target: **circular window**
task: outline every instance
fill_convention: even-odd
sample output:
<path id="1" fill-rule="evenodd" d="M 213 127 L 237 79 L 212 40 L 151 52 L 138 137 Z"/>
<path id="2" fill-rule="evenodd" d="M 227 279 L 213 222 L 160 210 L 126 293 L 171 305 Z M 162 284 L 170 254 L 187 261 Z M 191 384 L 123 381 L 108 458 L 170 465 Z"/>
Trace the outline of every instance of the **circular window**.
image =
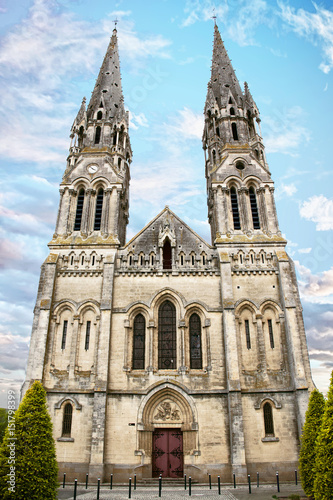
<path id="1" fill-rule="evenodd" d="M 245 165 L 244 162 L 241 161 L 237 161 L 236 164 L 236 168 L 239 170 L 243 170 L 245 169 Z"/>

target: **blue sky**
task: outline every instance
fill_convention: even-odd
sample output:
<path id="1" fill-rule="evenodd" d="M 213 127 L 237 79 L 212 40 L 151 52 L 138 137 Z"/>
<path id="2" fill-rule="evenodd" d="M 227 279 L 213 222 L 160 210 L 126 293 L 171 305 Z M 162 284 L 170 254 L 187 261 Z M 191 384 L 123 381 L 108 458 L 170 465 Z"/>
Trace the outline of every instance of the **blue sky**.
<path id="1" fill-rule="evenodd" d="M 320 390 L 326 391 L 333 366 L 333 269 L 332 123 L 333 12 L 330 0 L 316 4 L 306 0 L 227 0 L 216 2 L 209 0 L 114 1 L 108 0 L 0 0 L 0 72 L 2 91 L 0 95 L 0 148 L 1 166 L 0 217 L 0 267 L 1 275 L 0 316 L 0 406 L 5 406 L 7 388 L 18 388 L 23 380 L 41 263 L 48 254 L 47 243 L 51 240 L 55 225 L 59 198 L 59 184 L 65 167 L 69 144 L 69 131 L 84 96 L 89 99 L 114 26 L 113 20 L 117 17 L 122 78 L 125 103 L 131 114 L 130 137 L 134 154 L 131 172 L 130 220 L 127 235 L 128 240 L 167 204 L 187 223 L 210 243 L 210 235 L 207 216 L 203 153 L 201 143 L 204 107 L 212 53 L 213 23 L 211 16 L 215 13 L 221 34 L 241 85 L 247 81 L 261 113 L 263 135 L 268 161 L 276 187 L 276 201 L 281 230 L 288 240 L 288 251 L 296 263 L 314 380 Z"/>

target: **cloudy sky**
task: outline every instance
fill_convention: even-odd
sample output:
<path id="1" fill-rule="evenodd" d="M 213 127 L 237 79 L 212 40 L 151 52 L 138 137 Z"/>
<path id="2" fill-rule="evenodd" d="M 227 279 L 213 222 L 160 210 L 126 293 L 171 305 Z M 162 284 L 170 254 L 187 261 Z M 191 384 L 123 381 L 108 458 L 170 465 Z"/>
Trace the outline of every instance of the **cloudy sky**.
<path id="1" fill-rule="evenodd" d="M 0 94 L 0 148 L 1 166 L 0 217 L 1 314 L 0 345 L 0 406 L 5 406 L 7 388 L 20 386 L 24 376 L 40 267 L 48 252 L 47 245 L 54 231 L 59 199 L 59 186 L 65 166 L 69 143 L 69 131 L 84 96 L 89 99 L 114 26 L 113 20 L 117 18 L 123 88 L 126 105 L 131 115 L 131 139 L 133 154 L 128 240 L 167 204 L 205 239 L 210 241 L 206 204 L 203 152 L 201 146 L 204 105 L 211 64 L 214 13 L 240 83 L 247 81 L 261 113 L 262 129 L 268 160 L 276 188 L 277 207 L 281 229 L 288 241 L 288 250 L 297 267 L 314 381 L 320 390 L 326 391 L 333 366 L 333 257 L 332 133 L 333 13 L 331 0 L 324 0 L 317 4 L 307 0 L 140 0 L 15 0 L 0 0 L 0 73 L 2 90 Z"/>

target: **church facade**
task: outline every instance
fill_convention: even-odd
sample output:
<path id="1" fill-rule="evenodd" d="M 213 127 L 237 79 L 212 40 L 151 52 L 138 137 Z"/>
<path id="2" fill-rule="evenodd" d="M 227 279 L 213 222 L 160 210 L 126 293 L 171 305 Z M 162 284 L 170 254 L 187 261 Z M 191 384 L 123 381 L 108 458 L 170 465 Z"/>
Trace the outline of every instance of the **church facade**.
<path id="1" fill-rule="evenodd" d="M 208 212 L 212 241 L 208 244 L 174 213 L 167 206 L 130 241 L 126 241 L 129 206 L 130 167 L 132 154 L 128 129 L 129 123 L 122 92 L 116 28 L 113 33 L 89 105 L 84 100 L 72 127 L 70 152 L 60 189 L 60 201 L 55 233 L 49 245 L 50 253 L 41 268 L 24 392 L 36 378 L 44 385 L 53 422 L 60 473 L 67 472 L 67 478 L 83 480 L 87 472 L 94 478 L 125 480 L 135 472 L 139 478 L 188 476 L 206 482 L 209 473 L 221 476 L 222 481 L 231 481 L 233 472 L 240 481 L 259 471 L 266 480 L 273 480 L 278 469 L 283 480 L 292 476 L 298 463 L 299 441 L 312 382 L 300 300 L 293 262 L 285 251 L 286 242 L 280 233 L 274 199 L 274 185 L 266 159 L 260 131 L 259 112 L 247 84 L 241 89 L 218 30 L 215 26 L 211 77 L 204 111 L 205 121 L 203 135 Z"/>

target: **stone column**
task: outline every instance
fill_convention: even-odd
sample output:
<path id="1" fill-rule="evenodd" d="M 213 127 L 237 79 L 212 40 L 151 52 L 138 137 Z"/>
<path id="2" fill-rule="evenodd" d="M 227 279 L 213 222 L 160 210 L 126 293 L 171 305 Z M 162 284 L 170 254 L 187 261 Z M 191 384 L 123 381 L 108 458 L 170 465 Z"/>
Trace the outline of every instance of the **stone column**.
<path id="1" fill-rule="evenodd" d="M 266 203 L 265 194 L 265 187 L 262 186 L 257 189 L 257 199 L 259 215 L 260 225 L 261 229 L 266 231 L 269 229 L 268 224 L 268 219 Z"/>
<path id="2" fill-rule="evenodd" d="M 77 356 L 77 349 L 79 330 L 79 322 L 80 318 L 78 315 L 74 315 L 73 320 L 72 334 L 70 352 L 69 376 L 69 384 L 74 381 L 75 368 L 76 364 Z"/>
<path id="3" fill-rule="evenodd" d="M 76 210 L 77 198 L 76 200 L 77 195 L 77 191 L 73 189 L 69 189 L 69 206 L 67 214 L 66 229 L 66 234 L 67 234 L 71 233 L 74 229 L 74 222 Z"/>
<path id="4" fill-rule="evenodd" d="M 248 189 L 244 187 L 238 188 L 239 209 L 241 227 L 242 231 L 246 232 L 248 231 L 250 227 L 249 220 L 248 207 L 247 203 L 248 199 Z"/>
<path id="5" fill-rule="evenodd" d="M 258 353 L 259 363 L 262 371 L 266 373 L 267 367 L 264 337 L 262 323 L 262 317 L 261 313 L 256 315 L 257 327 L 257 337 Z"/>
<path id="6" fill-rule="evenodd" d="M 183 320 L 179 320 L 179 334 L 177 340 L 177 345 L 179 345 L 178 351 L 179 361 L 177 361 L 177 367 L 179 372 L 184 373 L 186 372 L 185 359 L 185 321 Z"/>
<path id="7" fill-rule="evenodd" d="M 81 224 L 81 228 L 82 228 L 81 232 L 87 234 L 89 230 L 89 225 L 90 205 L 91 199 L 92 189 L 87 189 L 85 192 L 84 203 L 83 210 L 83 214 Z"/>
<path id="8" fill-rule="evenodd" d="M 277 233 L 279 230 L 277 214 L 274 196 L 274 190 L 275 190 L 273 186 L 269 186 L 270 202 L 269 204 L 270 206 L 269 215 L 269 228 L 272 232 L 273 233 Z"/>
<path id="9" fill-rule="evenodd" d="M 109 226 L 110 208 L 110 196 L 112 192 L 112 188 L 105 189 L 103 208 L 101 226 L 101 232 L 104 234 L 108 234 L 109 230 Z"/>
<path id="10" fill-rule="evenodd" d="M 131 342 L 130 343 L 131 331 L 132 330 L 130 326 L 129 320 L 125 320 L 124 323 L 125 334 L 124 345 L 124 363 L 123 370 L 127 372 L 130 371 L 132 363 L 130 361 L 130 356 L 131 352 L 130 345 L 132 345 L 132 350 L 133 348 L 133 341 Z"/>
<path id="11" fill-rule="evenodd" d="M 87 231 L 89 235 L 94 229 L 95 216 L 96 208 L 96 190 L 91 189 L 90 206 L 89 212 L 88 214 Z"/>
<path id="12" fill-rule="evenodd" d="M 60 226 L 61 226 L 60 222 L 62 222 L 63 216 L 63 207 L 65 203 L 64 202 L 64 195 L 68 190 L 65 188 L 60 188 L 59 193 L 60 191 L 60 197 L 58 213 L 57 217 L 55 233 L 57 234 L 60 233 Z"/>
<path id="13" fill-rule="evenodd" d="M 225 187 L 221 187 L 222 205 L 223 208 L 222 217 L 224 221 L 225 227 L 225 233 L 228 233 L 230 229 L 229 224 L 228 202 L 229 189 Z"/>
<path id="14" fill-rule="evenodd" d="M 147 371 L 153 373 L 154 371 L 154 334 L 155 324 L 154 320 L 149 320 L 148 329 L 148 341 L 146 344 L 148 348 L 147 350 L 148 358 L 148 360 L 146 356 L 147 362 Z"/>
<path id="15" fill-rule="evenodd" d="M 205 337 L 206 350 L 205 348 L 206 353 L 205 366 L 206 364 L 207 371 L 211 371 L 212 367 L 211 362 L 211 355 L 210 336 L 209 329 L 211 325 L 211 323 L 210 319 L 205 319 L 205 323 L 203 327 L 205 333 L 206 334 L 202 336 Z"/>

